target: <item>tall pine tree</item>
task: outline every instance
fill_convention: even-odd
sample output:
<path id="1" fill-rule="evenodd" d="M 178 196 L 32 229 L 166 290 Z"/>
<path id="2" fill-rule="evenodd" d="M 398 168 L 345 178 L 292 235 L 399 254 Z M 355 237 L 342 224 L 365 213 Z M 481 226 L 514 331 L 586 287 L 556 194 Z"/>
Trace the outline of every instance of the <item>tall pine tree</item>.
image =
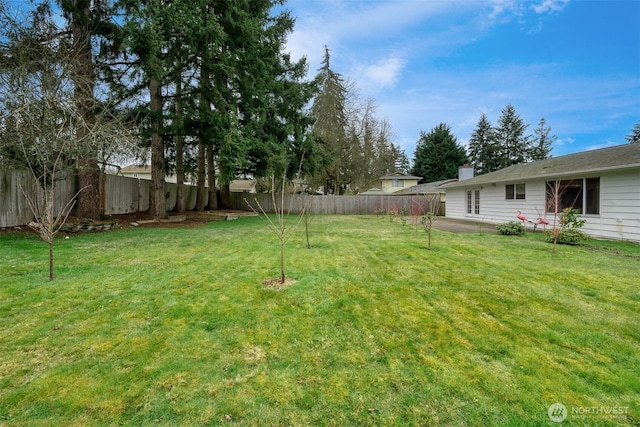
<path id="1" fill-rule="evenodd" d="M 318 85 L 318 93 L 314 99 L 311 111 L 314 120 L 313 133 L 319 142 L 325 159 L 323 168 L 320 177 L 325 193 L 333 193 L 338 194 L 344 191 L 344 171 L 345 155 L 348 148 L 347 128 L 348 122 L 346 110 L 347 90 L 343 77 L 332 70 L 330 62 L 330 51 L 326 45 L 322 65 L 316 78 Z"/>
<path id="2" fill-rule="evenodd" d="M 422 132 L 416 148 L 413 167 L 411 173 L 414 175 L 422 177 L 421 183 L 433 182 L 457 177 L 458 172 L 458 168 L 469 161 L 465 149 L 457 143 L 457 138 L 452 134 L 449 126 L 444 123 L 440 123 L 428 133 Z"/>
<path id="3" fill-rule="evenodd" d="M 542 160 L 548 158 L 553 148 L 553 143 L 557 140 L 557 136 L 555 134 L 551 134 L 551 126 L 547 126 L 545 117 L 541 119 L 538 125 L 534 130 L 534 135 L 533 137 L 529 156 L 532 161 Z"/>
<path id="4" fill-rule="evenodd" d="M 477 126 L 471 135 L 468 148 L 469 158 L 474 169 L 474 174 L 479 175 L 484 174 L 496 170 L 498 166 L 496 160 L 496 153 L 495 132 L 485 113 L 482 113 Z"/>
<path id="5" fill-rule="evenodd" d="M 514 164 L 522 163 L 528 160 L 531 149 L 530 137 L 524 134 L 528 126 L 517 113 L 514 107 L 509 103 L 502 111 L 498 120 L 498 124 L 495 130 L 495 140 L 497 147 L 497 151 L 496 155 L 497 161 L 497 169 L 501 169 Z"/>

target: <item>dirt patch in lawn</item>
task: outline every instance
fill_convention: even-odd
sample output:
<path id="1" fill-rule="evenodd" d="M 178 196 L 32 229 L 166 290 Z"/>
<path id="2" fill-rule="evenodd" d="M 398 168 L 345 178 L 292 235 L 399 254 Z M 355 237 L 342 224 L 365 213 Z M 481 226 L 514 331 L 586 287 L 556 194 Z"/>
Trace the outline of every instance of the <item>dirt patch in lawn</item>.
<path id="1" fill-rule="evenodd" d="M 279 278 L 274 278 L 266 280 L 262 282 L 263 286 L 267 289 L 276 290 L 282 290 L 290 287 L 298 281 L 288 278 L 286 278 L 284 283 L 281 282 L 281 278 L 277 277 Z"/>
<path id="2" fill-rule="evenodd" d="M 107 215 L 103 220 L 95 221 L 84 218 L 70 216 L 65 223 L 61 233 L 93 232 L 99 231 L 102 232 L 115 229 L 146 228 L 193 228 L 202 226 L 210 222 L 219 221 L 234 220 L 246 216 L 257 216 L 252 212 L 232 210 L 215 210 L 199 212 L 190 211 L 183 214 L 176 214 L 170 213 L 168 219 L 155 220 L 153 216 L 145 212 L 116 215 Z M 0 233 L 13 232 L 35 233 L 36 231 L 27 225 L 16 227 L 0 228 Z"/>

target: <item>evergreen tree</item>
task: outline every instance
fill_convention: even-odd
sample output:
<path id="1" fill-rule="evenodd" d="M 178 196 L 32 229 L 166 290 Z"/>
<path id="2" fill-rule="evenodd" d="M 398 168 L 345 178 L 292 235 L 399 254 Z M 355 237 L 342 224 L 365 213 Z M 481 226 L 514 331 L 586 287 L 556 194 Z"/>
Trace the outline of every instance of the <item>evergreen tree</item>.
<path id="1" fill-rule="evenodd" d="M 528 160 L 531 149 L 530 138 L 524 134 L 528 126 L 516 112 L 515 108 L 509 103 L 502 111 L 498 121 L 498 125 L 495 130 L 495 141 L 497 145 L 497 151 L 496 155 L 497 163 L 497 169 L 501 169 L 514 164 L 522 163 Z"/>
<path id="2" fill-rule="evenodd" d="M 477 126 L 473 132 L 470 139 L 468 148 L 470 161 L 476 175 L 480 175 L 497 170 L 498 166 L 496 160 L 496 152 L 495 131 L 487 118 L 486 114 L 482 113 Z"/>
<path id="3" fill-rule="evenodd" d="M 293 30 L 294 20 L 286 11 L 272 17 L 270 9 L 276 2 L 264 0 L 260 2 L 251 1 L 248 15 L 252 17 L 245 25 L 246 36 L 234 41 L 243 53 L 239 58 L 238 68 L 234 79 L 239 94 L 238 107 L 243 141 L 247 144 L 248 153 L 245 170 L 257 176 L 275 175 L 290 178 L 301 175 L 305 176 L 315 173 L 318 167 L 316 141 L 308 135 L 313 121 L 306 107 L 316 91 L 315 82 L 306 81 L 307 64 L 305 58 L 294 62 L 289 55 L 283 53 L 286 35 Z"/>
<path id="4" fill-rule="evenodd" d="M 313 126 L 313 133 L 321 145 L 321 149 L 324 156 L 324 166 L 320 177 L 325 193 L 333 193 L 338 194 L 344 191 L 345 178 L 344 173 L 345 153 L 348 149 L 347 128 L 348 121 L 346 111 L 347 90 L 343 77 L 331 69 L 329 48 L 325 46 L 325 51 L 322 65 L 316 78 L 318 85 L 318 93 L 314 99 L 311 112 L 315 122 Z"/>
<path id="5" fill-rule="evenodd" d="M 552 150 L 553 143 L 557 140 L 557 135 L 550 135 L 551 130 L 551 126 L 546 126 L 546 120 L 542 117 L 537 128 L 534 129 L 534 135 L 529 157 L 533 161 L 542 160 L 548 158 Z"/>
<path id="6" fill-rule="evenodd" d="M 449 126 L 443 123 L 440 123 L 428 133 L 421 131 L 421 135 L 416 148 L 413 167 L 411 173 L 414 175 L 422 177 L 421 183 L 432 182 L 457 177 L 459 166 L 469 162 L 465 149 L 457 143 L 457 138 L 452 134 Z"/>
<path id="7" fill-rule="evenodd" d="M 640 122 L 634 126 L 634 127 L 631 134 L 626 136 L 625 139 L 630 143 L 640 143 Z"/>
<path id="8" fill-rule="evenodd" d="M 119 5 L 125 12 L 124 30 L 126 55 L 130 55 L 134 58 L 135 72 L 128 77 L 137 77 L 135 84 L 139 91 L 130 91 L 137 95 L 143 88 L 149 100 L 145 107 L 141 107 L 146 119 L 151 156 L 152 183 L 151 183 L 149 212 L 157 218 L 166 218 L 165 179 L 166 172 L 164 131 L 165 125 L 165 105 L 163 92 L 170 80 L 172 62 L 168 58 L 167 52 L 171 51 L 171 36 L 173 29 L 180 26 L 178 19 L 183 16 L 179 11 L 180 4 L 168 4 L 163 0 L 120 0 Z"/>
<path id="9" fill-rule="evenodd" d="M 395 156 L 396 160 L 394 166 L 395 172 L 406 175 L 410 173 L 411 167 L 410 161 L 408 157 L 405 152 L 398 147 L 393 147 L 397 150 Z"/>

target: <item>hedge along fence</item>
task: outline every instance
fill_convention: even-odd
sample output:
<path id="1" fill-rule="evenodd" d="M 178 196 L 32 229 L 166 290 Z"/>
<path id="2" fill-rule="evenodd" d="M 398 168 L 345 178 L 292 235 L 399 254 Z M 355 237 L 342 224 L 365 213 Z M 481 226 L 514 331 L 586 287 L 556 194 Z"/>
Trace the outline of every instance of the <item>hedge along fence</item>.
<path id="1" fill-rule="evenodd" d="M 0 228 L 20 226 L 26 225 L 34 219 L 23 191 L 32 197 L 35 195 L 37 201 L 42 201 L 43 193 L 40 185 L 29 171 L 24 170 L 0 169 Z M 142 212 L 149 210 L 150 181 L 133 178 L 111 175 L 102 175 L 106 178 L 103 187 L 104 213 L 108 215 Z M 61 210 L 77 193 L 77 180 L 74 174 L 70 172 L 58 174 L 60 179 L 56 180 L 54 214 L 58 214 Z M 177 184 L 173 183 L 165 183 L 167 211 L 173 210 L 177 202 Z M 184 185 L 187 211 L 195 208 L 197 195 L 196 187 Z"/>
<path id="2" fill-rule="evenodd" d="M 381 214 L 394 211 L 406 215 L 421 215 L 427 212 L 428 201 L 427 196 L 421 195 L 311 195 L 295 195 L 285 194 L 284 209 L 292 213 L 299 212 L 305 202 L 305 198 L 308 198 L 310 212 L 314 214 L 333 214 L 356 215 Z M 231 193 L 231 204 L 233 209 L 250 210 L 247 202 L 251 204 L 255 210 L 259 211 L 256 200 L 267 214 L 275 212 L 272 195 L 264 193 L 253 194 L 249 193 Z M 437 215 L 443 216 L 445 212 L 445 203 L 441 202 Z M 281 195 L 276 195 L 276 202 L 280 208 L 282 202 Z"/>

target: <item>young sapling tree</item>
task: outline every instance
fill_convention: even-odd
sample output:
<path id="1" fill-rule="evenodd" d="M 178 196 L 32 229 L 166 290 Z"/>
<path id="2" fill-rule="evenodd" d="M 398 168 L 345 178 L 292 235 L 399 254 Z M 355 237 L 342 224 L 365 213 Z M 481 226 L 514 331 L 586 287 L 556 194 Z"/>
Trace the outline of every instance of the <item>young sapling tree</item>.
<path id="1" fill-rule="evenodd" d="M 285 245 L 292 233 L 303 217 L 302 212 L 298 212 L 293 221 L 291 221 L 292 209 L 291 205 L 285 210 L 285 199 L 284 194 L 286 186 L 286 174 L 283 174 L 279 186 L 276 185 L 275 173 L 271 175 L 271 198 L 275 219 L 267 213 L 256 197 L 254 199 L 255 207 L 249 202 L 245 198 L 245 202 L 253 212 L 261 216 L 266 219 L 269 228 L 276 236 L 279 243 L 280 265 L 280 272 L 279 283 L 284 285 L 286 281 L 285 264 Z M 276 188 L 280 186 L 280 197 L 276 197 Z"/>
<path id="2" fill-rule="evenodd" d="M 440 206 L 440 194 L 429 194 L 425 195 L 426 201 L 425 207 L 425 211 L 422 217 L 421 222 L 428 236 L 428 249 L 431 250 L 431 240 L 433 225 L 436 220 L 437 214 L 439 210 Z"/>

